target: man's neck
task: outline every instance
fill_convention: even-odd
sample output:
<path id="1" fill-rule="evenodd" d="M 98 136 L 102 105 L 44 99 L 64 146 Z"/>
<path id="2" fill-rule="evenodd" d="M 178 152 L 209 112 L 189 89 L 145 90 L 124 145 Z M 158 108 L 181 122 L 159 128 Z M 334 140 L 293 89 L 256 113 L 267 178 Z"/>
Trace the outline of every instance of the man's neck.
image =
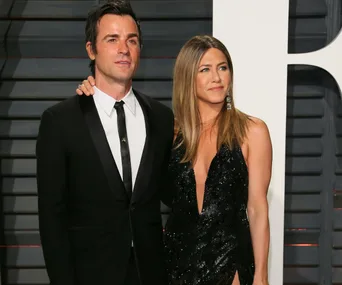
<path id="1" fill-rule="evenodd" d="M 112 97 L 117 101 L 121 100 L 129 91 L 132 85 L 132 82 L 119 83 L 113 81 L 109 82 L 100 78 L 96 78 L 95 80 L 95 84 L 97 88 L 108 95 Z"/>

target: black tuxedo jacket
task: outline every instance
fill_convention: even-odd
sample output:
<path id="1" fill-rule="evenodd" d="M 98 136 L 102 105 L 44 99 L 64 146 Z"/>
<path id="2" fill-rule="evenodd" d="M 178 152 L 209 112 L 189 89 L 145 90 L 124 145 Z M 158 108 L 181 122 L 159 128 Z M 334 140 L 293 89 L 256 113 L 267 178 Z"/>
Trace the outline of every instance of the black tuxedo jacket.
<path id="1" fill-rule="evenodd" d="M 131 200 L 127 194 L 111 152 L 99 117 L 92 96 L 75 96 L 48 109 L 43 113 L 36 147 L 39 219 L 41 240 L 47 271 L 52 285 L 123 285 L 133 239 L 139 275 L 142 285 L 161 285 L 166 284 L 162 238 L 162 227 L 160 211 L 160 199 L 163 192 L 162 182 L 166 171 L 173 138 L 173 116 L 171 110 L 158 102 L 134 90 L 134 92 L 143 110 L 146 124 L 146 140 Z"/>

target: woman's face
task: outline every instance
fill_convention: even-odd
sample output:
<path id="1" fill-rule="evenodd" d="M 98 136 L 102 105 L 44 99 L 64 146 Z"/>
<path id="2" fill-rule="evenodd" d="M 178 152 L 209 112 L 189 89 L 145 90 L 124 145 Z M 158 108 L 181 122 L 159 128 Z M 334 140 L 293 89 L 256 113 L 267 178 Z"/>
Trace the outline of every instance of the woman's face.
<path id="1" fill-rule="evenodd" d="M 231 78 L 230 71 L 228 68 L 228 64 L 227 59 L 223 52 L 215 48 L 211 48 L 206 51 L 201 60 L 199 65 L 196 82 L 196 86 L 197 96 L 198 100 L 204 103 L 212 105 L 217 104 L 223 104 L 227 95 L 230 84 Z"/>

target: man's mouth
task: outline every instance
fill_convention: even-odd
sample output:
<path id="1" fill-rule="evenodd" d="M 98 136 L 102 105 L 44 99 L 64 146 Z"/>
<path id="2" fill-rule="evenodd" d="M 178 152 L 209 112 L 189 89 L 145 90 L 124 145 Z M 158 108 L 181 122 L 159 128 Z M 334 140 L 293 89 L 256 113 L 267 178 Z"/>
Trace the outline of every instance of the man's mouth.
<path id="1" fill-rule="evenodd" d="M 132 63 L 129 61 L 117 61 L 114 63 L 121 65 L 129 65 Z"/>

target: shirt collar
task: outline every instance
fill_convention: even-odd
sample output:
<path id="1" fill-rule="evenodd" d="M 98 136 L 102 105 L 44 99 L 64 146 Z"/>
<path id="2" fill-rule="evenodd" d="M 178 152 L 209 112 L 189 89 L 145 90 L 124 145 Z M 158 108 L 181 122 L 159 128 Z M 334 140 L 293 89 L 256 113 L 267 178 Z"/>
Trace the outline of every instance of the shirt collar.
<path id="1" fill-rule="evenodd" d="M 112 97 L 102 91 L 95 86 L 94 87 L 95 92 L 93 96 L 94 98 L 109 117 L 112 113 L 113 112 L 114 106 L 117 101 Z M 119 101 L 124 101 L 125 105 L 135 117 L 136 111 L 136 100 L 132 87 L 131 87 L 127 94 Z"/>

